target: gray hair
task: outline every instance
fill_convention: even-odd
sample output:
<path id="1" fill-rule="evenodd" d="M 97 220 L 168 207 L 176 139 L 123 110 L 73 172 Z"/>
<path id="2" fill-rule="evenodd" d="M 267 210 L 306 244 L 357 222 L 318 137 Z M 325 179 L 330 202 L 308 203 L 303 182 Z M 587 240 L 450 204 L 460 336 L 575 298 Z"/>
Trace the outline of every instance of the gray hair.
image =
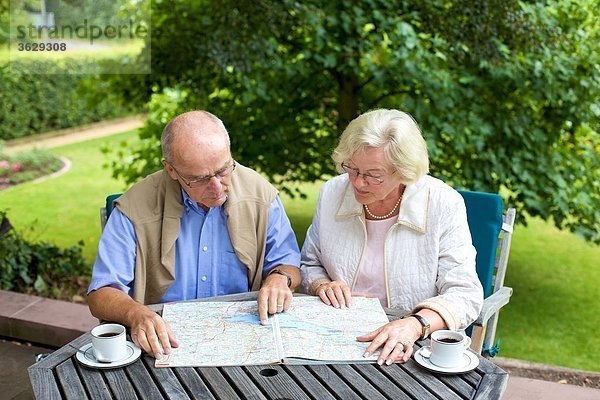
<path id="1" fill-rule="evenodd" d="M 416 121 L 408 114 L 399 110 L 387 109 L 377 109 L 363 114 L 352 120 L 340 137 L 339 143 L 332 153 L 332 157 L 339 171 L 342 172 L 341 164 L 347 161 L 357 152 L 370 147 L 383 148 L 385 156 L 399 173 L 402 178 L 404 184 L 411 184 L 417 181 L 424 175 L 429 172 L 429 161 L 426 143 Z"/>
<path id="2" fill-rule="evenodd" d="M 162 156 L 167 162 L 172 163 L 172 145 L 175 135 L 183 131 L 196 130 L 201 134 L 205 131 L 207 122 L 212 123 L 225 135 L 228 146 L 230 145 L 230 140 L 229 135 L 222 121 L 212 113 L 202 110 L 196 110 L 181 114 L 173 118 L 165 127 L 162 133 L 161 140 Z"/>

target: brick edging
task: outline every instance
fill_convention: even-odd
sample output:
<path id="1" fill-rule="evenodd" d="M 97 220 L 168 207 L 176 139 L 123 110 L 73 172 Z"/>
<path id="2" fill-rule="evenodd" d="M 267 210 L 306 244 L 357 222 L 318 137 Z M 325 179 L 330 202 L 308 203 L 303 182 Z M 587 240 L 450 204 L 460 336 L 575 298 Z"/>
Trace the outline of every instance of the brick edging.
<path id="1" fill-rule="evenodd" d="M 515 368 L 527 370 L 554 371 L 554 372 L 570 374 L 585 374 L 591 376 L 600 376 L 600 372 L 591 371 L 575 369 L 552 365 L 545 364 L 524 360 L 501 357 L 494 357 L 491 361 L 502 368 Z"/>
<path id="2" fill-rule="evenodd" d="M 0 290 L 0 334 L 2 336 L 55 347 L 61 347 L 98 324 L 98 320 L 92 316 L 87 305 L 72 303 L 67 301 L 57 300 L 8 291 Z"/>

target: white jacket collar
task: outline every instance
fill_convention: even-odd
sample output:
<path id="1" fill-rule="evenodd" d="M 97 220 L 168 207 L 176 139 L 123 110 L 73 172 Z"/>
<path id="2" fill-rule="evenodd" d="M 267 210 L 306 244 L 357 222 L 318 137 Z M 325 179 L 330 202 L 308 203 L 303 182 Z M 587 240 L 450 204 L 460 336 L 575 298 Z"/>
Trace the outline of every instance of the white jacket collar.
<path id="1" fill-rule="evenodd" d="M 422 233 L 426 233 L 427 215 L 429 200 L 429 188 L 426 182 L 427 178 L 424 176 L 417 182 L 406 187 L 400 207 L 397 223 Z M 336 214 L 336 219 L 340 219 L 359 216 L 363 216 L 363 210 L 361 204 L 356 201 L 352 186 L 346 177 L 346 184 L 341 201 Z"/>
<path id="2" fill-rule="evenodd" d="M 353 188 L 348 179 L 346 174 L 345 179 L 345 188 L 342 193 L 342 198 L 336 214 L 336 219 L 340 219 L 344 218 L 357 216 L 361 216 L 363 212 L 361 204 L 356 201 L 354 194 Z"/>
<path id="3" fill-rule="evenodd" d="M 422 233 L 426 232 L 427 219 L 429 202 L 429 197 L 430 189 L 426 182 L 427 178 L 428 177 L 424 176 L 413 184 L 407 186 L 404 192 L 402 201 L 400 207 L 398 218 L 398 223 L 406 226 Z"/>

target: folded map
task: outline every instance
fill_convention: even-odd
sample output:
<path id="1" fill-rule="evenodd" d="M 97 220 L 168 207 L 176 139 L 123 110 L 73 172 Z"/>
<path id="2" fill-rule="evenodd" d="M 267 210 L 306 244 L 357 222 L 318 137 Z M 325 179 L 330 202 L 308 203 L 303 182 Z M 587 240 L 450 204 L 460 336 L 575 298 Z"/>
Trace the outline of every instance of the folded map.
<path id="1" fill-rule="evenodd" d="M 389 321 L 377 298 L 353 297 L 350 308 L 339 309 L 326 305 L 317 297 L 294 297 L 292 305 L 287 311 L 269 317 L 269 325 L 260 325 L 256 301 L 220 302 L 185 302 L 164 304 L 163 317 L 171 326 L 180 344 L 171 354 L 155 361 L 155 367 L 241 366 L 280 363 L 371 363 L 376 361 L 378 352 L 366 359 L 363 355 L 370 342 L 358 342 L 355 337 L 371 332 Z"/>

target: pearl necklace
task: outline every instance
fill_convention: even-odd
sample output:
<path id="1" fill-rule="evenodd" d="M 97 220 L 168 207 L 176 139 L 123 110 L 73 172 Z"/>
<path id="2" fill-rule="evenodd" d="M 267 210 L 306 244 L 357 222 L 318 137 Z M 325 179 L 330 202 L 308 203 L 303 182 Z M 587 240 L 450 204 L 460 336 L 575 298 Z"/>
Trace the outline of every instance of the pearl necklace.
<path id="1" fill-rule="evenodd" d="M 401 202 L 403 196 L 403 192 L 398 199 L 398 200 L 390 212 L 384 215 L 380 216 L 375 215 L 369 210 L 368 205 L 364 204 L 364 206 L 365 210 L 369 217 L 370 217 L 377 220 L 381 220 L 386 219 L 392 216 L 397 209 Z"/>

